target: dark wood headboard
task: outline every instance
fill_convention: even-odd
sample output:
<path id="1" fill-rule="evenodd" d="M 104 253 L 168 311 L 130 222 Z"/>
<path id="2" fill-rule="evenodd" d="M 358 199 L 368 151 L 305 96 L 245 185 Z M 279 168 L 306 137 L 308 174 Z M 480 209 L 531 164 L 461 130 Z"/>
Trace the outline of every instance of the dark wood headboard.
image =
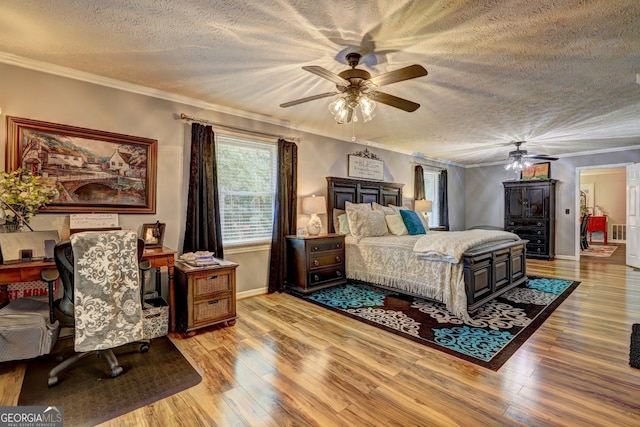
<path id="1" fill-rule="evenodd" d="M 354 203 L 366 203 L 375 202 L 384 206 L 391 204 L 398 206 L 402 206 L 402 189 L 404 184 L 335 177 L 327 177 L 328 191 L 327 190 L 328 200 L 328 228 L 329 232 L 333 232 L 333 209 L 345 209 L 345 202 L 348 201 Z"/>

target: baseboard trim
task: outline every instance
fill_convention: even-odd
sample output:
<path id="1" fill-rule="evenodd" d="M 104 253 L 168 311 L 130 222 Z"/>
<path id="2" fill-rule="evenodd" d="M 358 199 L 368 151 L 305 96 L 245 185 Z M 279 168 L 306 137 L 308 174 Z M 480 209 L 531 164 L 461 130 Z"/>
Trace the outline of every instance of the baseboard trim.
<path id="1" fill-rule="evenodd" d="M 236 299 L 242 299 L 252 297 L 254 296 L 266 294 L 268 289 L 265 287 L 263 288 L 253 289 L 236 293 Z"/>

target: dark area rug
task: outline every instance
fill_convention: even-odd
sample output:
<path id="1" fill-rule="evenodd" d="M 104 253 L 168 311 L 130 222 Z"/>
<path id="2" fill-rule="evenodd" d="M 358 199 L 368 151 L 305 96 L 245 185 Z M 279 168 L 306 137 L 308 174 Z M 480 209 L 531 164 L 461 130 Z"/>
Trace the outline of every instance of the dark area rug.
<path id="1" fill-rule="evenodd" d="M 581 282 L 567 280 L 537 277 L 530 277 L 528 281 L 481 306 L 469 322 L 465 322 L 448 312 L 443 304 L 402 294 L 361 283 L 352 282 L 342 285 L 313 292 L 302 298 L 362 321 L 490 369 L 498 370 Z"/>
<path id="2" fill-rule="evenodd" d="M 183 356 L 167 337 L 152 339 L 149 351 L 145 353 L 140 353 L 137 346 L 127 346 L 114 350 L 120 364 L 124 369 L 123 375 L 113 378 L 109 377 L 109 370 L 107 362 L 97 356 L 91 356 L 82 360 L 58 376 L 59 383 L 51 388 L 47 387 L 48 371 L 58 363 L 54 354 L 28 361 L 24 380 L 18 402 L 18 406 L 52 406 L 63 407 L 64 426 L 93 426 L 164 398 L 196 385 L 202 380 L 201 376 Z"/>

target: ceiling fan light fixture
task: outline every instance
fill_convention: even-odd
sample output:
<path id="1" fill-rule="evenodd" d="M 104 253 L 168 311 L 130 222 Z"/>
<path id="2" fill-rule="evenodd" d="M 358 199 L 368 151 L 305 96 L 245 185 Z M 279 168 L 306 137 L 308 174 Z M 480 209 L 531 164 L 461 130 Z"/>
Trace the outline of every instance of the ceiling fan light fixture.
<path id="1" fill-rule="evenodd" d="M 506 170 L 510 170 L 514 172 L 518 173 L 532 165 L 532 163 L 526 159 L 524 159 L 521 157 L 512 157 L 510 163 L 508 163 L 505 167 Z"/>
<path id="2" fill-rule="evenodd" d="M 338 124 L 342 124 L 345 123 L 348 116 L 349 107 L 347 101 L 345 97 L 340 97 L 335 100 L 329 104 L 328 108 L 331 113 Z"/>
<path id="3" fill-rule="evenodd" d="M 376 107 L 376 103 L 367 96 L 365 95 L 360 97 L 359 103 L 362 115 L 364 122 L 368 122 L 375 116 L 374 111 Z"/>

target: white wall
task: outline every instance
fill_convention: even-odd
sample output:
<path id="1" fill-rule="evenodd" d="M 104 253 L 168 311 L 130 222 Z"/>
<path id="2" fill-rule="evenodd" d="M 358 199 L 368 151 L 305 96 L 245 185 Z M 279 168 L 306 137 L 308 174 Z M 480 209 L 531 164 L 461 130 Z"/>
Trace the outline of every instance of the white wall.
<path id="1" fill-rule="evenodd" d="M 184 102 L 164 99 L 54 75 L 6 64 L 0 64 L 0 106 L 3 116 L 13 116 L 154 139 L 158 140 L 157 207 L 155 215 L 120 214 L 120 223 L 123 228 L 140 231 L 143 223 L 154 223 L 157 219 L 167 224 L 164 245 L 177 250 L 181 250 L 186 209 L 190 139 L 190 124 L 179 119 L 180 113 L 246 129 L 301 138 L 298 151 L 299 155 L 298 192 L 300 198 L 311 194 L 326 195 L 326 176 L 347 177 L 347 155 L 362 150 L 365 146 L 304 133 L 288 128 L 210 110 Z M 257 250 L 229 249 L 225 251 L 225 257 L 240 264 L 237 273 L 237 292 L 249 293 L 265 289 L 268 278 L 269 251 L 266 246 Z M 413 168 L 411 156 L 371 147 L 367 148 L 385 161 L 384 180 L 406 184 L 403 191 L 407 204 L 413 200 Z M 452 230 L 463 229 L 465 224 L 464 169 L 448 165 L 449 185 L 450 222 Z M 69 214 L 44 213 L 36 216 L 31 223 L 35 230 L 57 229 L 64 240 L 69 234 Z M 6 142 L 6 126 L 0 126 L 0 141 Z M 299 226 L 306 225 L 308 218 L 304 215 L 299 215 Z M 323 215 L 324 232 L 327 225 L 327 218 Z M 0 160 L 3 164 L 5 149 Z M 430 162 L 441 167 L 445 165 Z"/>

